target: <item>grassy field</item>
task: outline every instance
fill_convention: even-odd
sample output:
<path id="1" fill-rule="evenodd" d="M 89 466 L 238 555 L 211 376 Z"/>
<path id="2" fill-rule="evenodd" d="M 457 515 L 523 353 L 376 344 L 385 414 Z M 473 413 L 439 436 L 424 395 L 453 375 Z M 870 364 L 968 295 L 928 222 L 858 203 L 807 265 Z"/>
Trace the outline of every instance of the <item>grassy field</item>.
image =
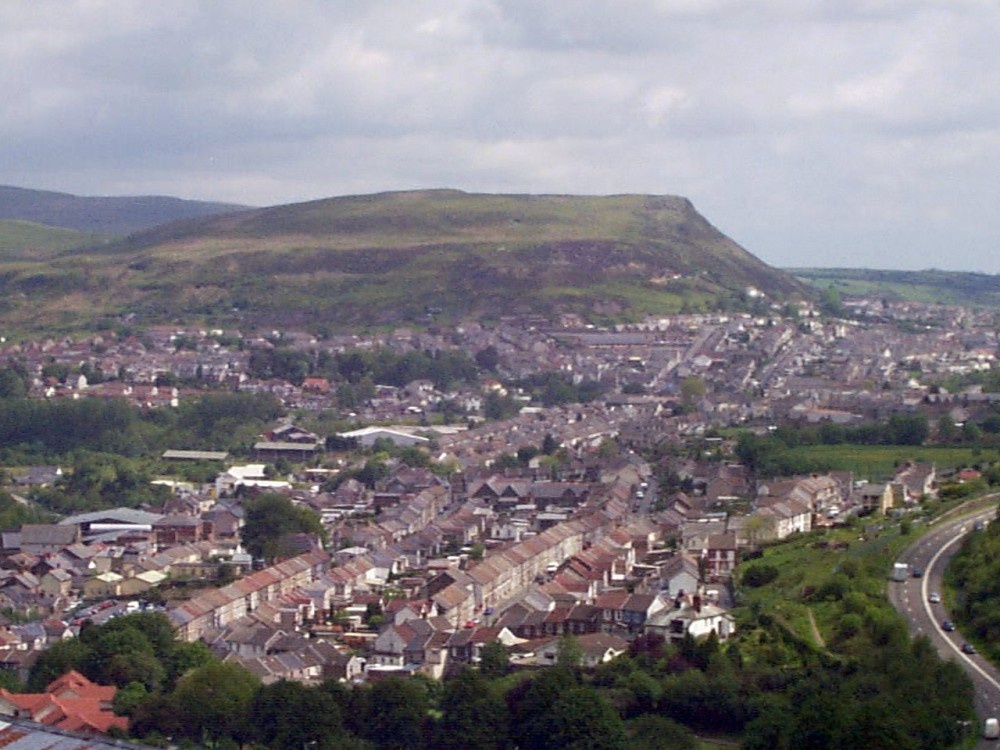
<path id="1" fill-rule="evenodd" d="M 814 446 L 802 446 L 791 450 L 803 458 L 828 464 L 832 470 L 852 471 L 857 479 L 867 479 L 871 481 L 886 481 L 894 475 L 894 468 L 908 461 L 933 463 L 939 473 L 961 468 L 1000 461 L 1000 449 L 990 449 L 911 446 L 818 445 Z"/>

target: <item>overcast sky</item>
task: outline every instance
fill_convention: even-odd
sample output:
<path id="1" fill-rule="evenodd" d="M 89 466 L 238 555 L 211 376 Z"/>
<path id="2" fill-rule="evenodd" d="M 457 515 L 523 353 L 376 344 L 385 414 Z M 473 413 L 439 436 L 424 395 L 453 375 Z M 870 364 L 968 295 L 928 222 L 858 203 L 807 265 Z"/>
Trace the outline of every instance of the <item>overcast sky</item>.
<path id="1" fill-rule="evenodd" d="M 262 205 L 399 189 L 449 187 L 474 192 L 599 194 L 648 193 L 687 196 L 709 221 L 761 259 L 777 266 L 831 266 L 1000 272 L 1000 7 L 998 0 L 147 0 L 4 0 L 0 4 L 0 184 L 92 195 L 154 194 Z"/>

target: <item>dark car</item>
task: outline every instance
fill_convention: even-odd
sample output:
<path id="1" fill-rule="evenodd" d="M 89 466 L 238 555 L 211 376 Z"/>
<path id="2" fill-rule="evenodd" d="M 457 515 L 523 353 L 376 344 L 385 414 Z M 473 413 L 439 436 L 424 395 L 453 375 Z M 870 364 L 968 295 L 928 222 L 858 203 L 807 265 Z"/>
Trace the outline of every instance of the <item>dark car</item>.
<path id="1" fill-rule="evenodd" d="M 961 648 L 962 652 L 968 654 L 975 654 L 976 650 L 974 646 L 970 643 L 964 643 Z"/>
<path id="2" fill-rule="evenodd" d="M 953 622 L 949 620 L 944 620 L 941 625 L 942 630 L 947 632 L 951 632 L 955 630 L 955 626 Z"/>
<path id="3" fill-rule="evenodd" d="M 924 574 L 923 568 L 915 567 L 912 570 L 912 578 L 922 578 Z"/>

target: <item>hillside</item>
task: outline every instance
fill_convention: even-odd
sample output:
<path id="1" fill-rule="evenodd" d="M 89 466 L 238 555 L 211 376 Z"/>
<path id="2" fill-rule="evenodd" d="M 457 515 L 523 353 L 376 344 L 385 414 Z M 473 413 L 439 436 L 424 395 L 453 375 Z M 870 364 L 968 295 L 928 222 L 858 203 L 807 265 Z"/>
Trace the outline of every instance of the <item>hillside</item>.
<path id="1" fill-rule="evenodd" d="M 34 261 L 50 258 L 59 252 L 85 245 L 94 245 L 103 241 L 100 236 L 69 229 L 65 229 L 16 220 L 0 220 L 0 260 L 5 261 L 23 260 Z"/>
<path id="2" fill-rule="evenodd" d="M 99 317 L 127 315 L 139 321 L 208 320 L 227 325 L 295 325 L 331 328 L 396 324 L 427 320 L 428 312 L 442 319 L 578 313 L 594 323 L 635 319 L 647 314 L 744 306 L 748 286 L 779 300 L 807 294 L 805 286 L 786 273 L 767 266 L 710 225 L 686 199 L 666 196 L 616 196 L 602 197 L 483 195 L 437 190 L 344 197 L 169 223 L 113 243 L 66 253 L 45 265 L 4 275 L 8 289 L 45 296 L 47 306 L 31 305 L 50 325 L 93 324 Z M 7 319 L 21 319 L 12 297 L 8 295 Z"/>
<path id="3" fill-rule="evenodd" d="M 1000 276 L 987 274 L 934 270 L 910 271 L 859 269 L 797 268 L 786 270 L 802 281 L 822 290 L 832 287 L 843 296 L 865 296 L 882 298 L 890 300 L 902 300 L 1000 308 Z"/>
<path id="4" fill-rule="evenodd" d="M 56 192 L 34 190 L 0 185 L 0 220 L 19 220 L 47 226 L 74 230 L 89 234 L 120 236 L 177 220 L 235 211 L 246 207 L 227 204 L 194 201 L 162 196 L 108 197 L 85 197 Z"/>

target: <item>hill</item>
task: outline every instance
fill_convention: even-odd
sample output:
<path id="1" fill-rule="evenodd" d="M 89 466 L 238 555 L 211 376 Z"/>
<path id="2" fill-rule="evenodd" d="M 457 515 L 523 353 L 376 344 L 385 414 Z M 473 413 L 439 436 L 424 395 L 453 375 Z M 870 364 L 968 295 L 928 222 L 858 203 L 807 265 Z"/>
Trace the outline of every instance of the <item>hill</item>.
<path id="1" fill-rule="evenodd" d="M 856 269 L 796 268 L 786 270 L 802 281 L 822 290 L 832 287 L 842 295 L 876 297 L 891 300 L 901 300 L 1000 308 L 1000 275 L 935 270 L 911 271 Z"/>
<path id="2" fill-rule="evenodd" d="M 171 320 L 210 320 L 220 325 L 290 325 L 331 328 L 388 325 L 427 320 L 429 314 L 442 319 L 512 315 L 551 317 L 576 312 L 594 323 L 635 319 L 647 314 L 745 307 L 750 286 L 777 300 L 807 295 L 806 287 L 790 275 L 770 267 L 720 233 L 682 197 L 630 195 L 599 197 L 562 196 L 476 195 L 447 189 L 335 198 L 169 223 L 105 245 L 68 252 L 41 266 L 3 275 L 9 291 L 33 294 L 32 312 L 48 325 L 91 324 L 101 317 L 126 315 L 143 323 Z M 10 294 L 4 317 L 25 322 Z"/>
<path id="3" fill-rule="evenodd" d="M 46 226 L 25 221 L 13 220 L 0 220 L 0 260 L 9 261 L 18 260 L 35 261 L 53 257 L 59 252 L 85 245 L 94 245 L 104 240 L 100 236 L 69 229 Z"/>
<path id="4" fill-rule="evenodd" d="M 90 234 L 120 236 L 176 220 L 235 211 L 246 207 L 227 204 L 186 200 L 161 196 L 113 197 L 83 197 L 64 193 L 34 190 L 0 185 L 0 220 L 17 220 L 77 231 Z"/>

